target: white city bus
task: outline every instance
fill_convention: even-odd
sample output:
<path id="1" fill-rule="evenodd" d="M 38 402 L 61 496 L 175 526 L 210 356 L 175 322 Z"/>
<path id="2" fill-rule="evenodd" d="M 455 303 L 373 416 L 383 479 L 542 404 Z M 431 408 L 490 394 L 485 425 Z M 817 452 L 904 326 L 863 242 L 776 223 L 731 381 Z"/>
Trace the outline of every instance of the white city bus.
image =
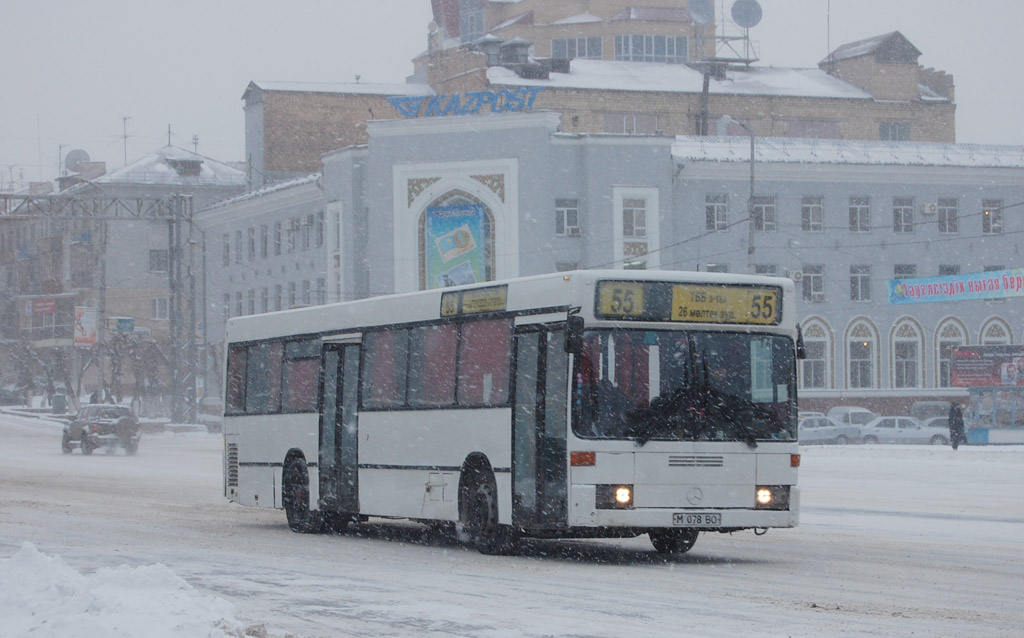
<path id="1" fill-rule="evenodd" d="M 799 349 L 791 280 L 767 277 L 658 271 L 581 271 L 404 294 L 233 319 L 228 322 L 225 382 L 225 494 L 229 500 L 247 506 L 283 508 L 293 531 L 315 532 L 372 517 L 401 518 L 457 528 L 462 539 L 486 553 L 509 553 L 519 537 L 564 538 L 649 536 L 658 552 L 689 551 L 701 531 L 729 532 L 794 526 L 798 523 L 796 361 Z"/>

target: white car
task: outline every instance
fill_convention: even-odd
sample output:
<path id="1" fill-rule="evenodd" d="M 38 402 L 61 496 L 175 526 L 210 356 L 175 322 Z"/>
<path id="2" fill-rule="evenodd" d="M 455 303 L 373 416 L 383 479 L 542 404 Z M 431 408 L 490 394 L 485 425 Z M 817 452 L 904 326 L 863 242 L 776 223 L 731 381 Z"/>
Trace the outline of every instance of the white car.
<path id="1" fill-rule="evenodd" d="M 860 428 L 863 444 L 884 443 L 949 445 L 949 434 L 948 427 L 939 427 L 925 425 L 915 418 L 906 416 L 881 416 L 868 423 Z"/>
<path id="2" fill-rule="evenodd" d="M 860 428 L 855 425 L 846 425 L 826 416 L 808 416 L 801 419 L 798 423 L 798 440 L 800 444 L 832 444 L 843 445 L 860 441 Z"/>

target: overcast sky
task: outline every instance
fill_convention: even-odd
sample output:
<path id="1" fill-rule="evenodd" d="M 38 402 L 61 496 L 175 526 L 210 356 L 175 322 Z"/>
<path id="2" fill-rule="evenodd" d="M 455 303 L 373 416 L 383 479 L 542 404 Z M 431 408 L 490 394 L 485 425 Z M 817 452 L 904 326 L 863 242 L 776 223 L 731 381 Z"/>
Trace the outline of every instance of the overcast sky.
<path id="1" fill-rule="evenodd" d="M 60 158 L 79 147 L 114 170 L 168 143 L 168 126 L 172 145 L 193 149 L 193 135 L 198 136 L 198 152 L 222 161 L 244 160 L 242 95 L 250 80 L 349 82 L 359 73 L 362 82 L 401 83 L 412 71 L 411 59 L 425 49 L 431 0 L 298 0 L 288 3 L 269 0 L 178 0 L 162 3 L 134 0 L 4 0 L 2 11 L 0 109 L 0 184 L 52 179 L 58 175 Z M 1024 19 L 1024 3 L 1011 0 L 761 0 L 764 18 L 751 32 L 763 65 L 812 67 L 840 44 L 899 29 L 922 53 L 920 63 L 955 75 L 958 142 L 1024 144 L 1024 95 L 1015 53 Z M 733 0 L 715 0 L 716 9 L 728 12 Z M 666 7 L 686 0 L 665 0 Z"/>

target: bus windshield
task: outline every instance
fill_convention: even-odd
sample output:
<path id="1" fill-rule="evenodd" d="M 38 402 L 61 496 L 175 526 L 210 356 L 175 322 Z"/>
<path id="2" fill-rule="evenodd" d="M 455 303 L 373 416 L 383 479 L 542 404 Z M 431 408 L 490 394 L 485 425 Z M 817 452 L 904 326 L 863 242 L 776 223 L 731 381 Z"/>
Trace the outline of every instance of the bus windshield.
<path id="1" fill-rule="evenodd" d="M 699 441 L 743 441 L 753 447 L 758 440 L 795 440 L 796 401 L 795 354 L 793 341 L 786 336 L 725 332 L 634 329 L 588 330 L 575 375 L 575 405 L 579 408 L 572 424 L 579 437 L 598 439 L 631 439 L 642 445 L 651 440 Z"/>

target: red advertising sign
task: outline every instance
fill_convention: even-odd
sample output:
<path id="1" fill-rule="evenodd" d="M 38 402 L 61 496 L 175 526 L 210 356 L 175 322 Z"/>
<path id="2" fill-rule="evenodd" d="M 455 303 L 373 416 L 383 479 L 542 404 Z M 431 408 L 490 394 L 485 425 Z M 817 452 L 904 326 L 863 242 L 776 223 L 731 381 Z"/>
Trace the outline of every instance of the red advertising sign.
<path id="1" fill-rule="evenodd" d="M 954 349 L 952 359 L 952 385 L 962 387 L 995 386 L 1011 386 L 1024 385 L 1024 346 L 1001 345 L 991 346 L 959 346 Z"/>
<path id="2" fill-rule="evenodd" d="M 56 310 L 56 304 L 55 299 L 50 298 L 48 299 L 36 299 L 32 301 L 32 314 L 37 316 L 40 315 L 44 315 L 55 314 Z"/>

